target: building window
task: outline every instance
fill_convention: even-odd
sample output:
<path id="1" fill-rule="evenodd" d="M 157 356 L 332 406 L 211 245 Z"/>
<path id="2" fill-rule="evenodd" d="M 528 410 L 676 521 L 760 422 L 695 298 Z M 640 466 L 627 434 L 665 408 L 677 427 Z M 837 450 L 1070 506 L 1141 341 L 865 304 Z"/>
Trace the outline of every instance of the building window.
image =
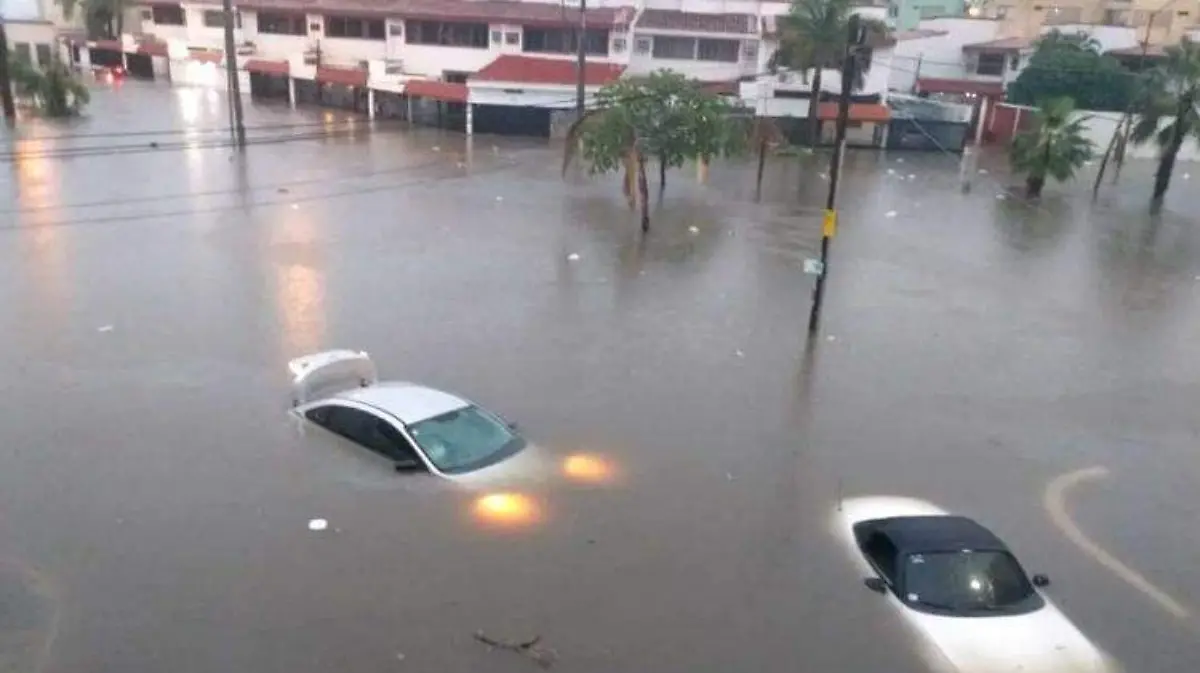
<path id="1" fill-rule="evenodd" d="M 1082 16 L 1082 10 L 1078 7 L 1052 7 L 1047 14 L 1045 21 L 1049 24 L 1062 24 L 1079 23 Z"/>
<path id="2" fill-rule="evenodd" d="M 740 45 L 738 41 L 717 39 L 699 39 L 697 46 L 697 59 L 704 61 L 713 61 L 731 63 L 738 63 Z"/>
<path id="3" fill-rule="evenodd" d="M 622 38 L 614 38 L 612 41 L 612 46 L 611 48 L 612 52 L 619 54 L 624 53 L 627 47 L 627 42 L 626 38 L 620 37 Z"/>
<path id="4" fill-rule="evenodd" d="M 500 45 L 502 41 L 502 31 L 496 30 L 491 31 L 491 45 Z"/>
<path id="5" fill-rule="evenodd" d="M 39 67 L 46 67 L 51 63 L 52 57 L 51 45 L 39 43 L 35 45 L 37 59 Z"/>
<path id="6" fill-rule="evenodd" d="M 899 13 L 899 7 L 895 4 L 889 3 L 888 7 L 887 12 L 888 17 L 893 18 L 897 18 Z"/>
<path id="7" fill-rule="evenodd" d="M 1015 71 L 1020 69 L 1020 65 L 1021 57 L 1019 54 L 1015 54 L 1010 57 L 1009 69 Z"/>
<path id="8" fill-rule="evenodd" d="M 681 60 L 698 60 L 734 63 L 738 62 L 740 45 L 738 41 L 732 40 L 679 37 L 655 36 L 653 40 L 653 49 L 652 53 L 654 58 Z"/>
<path id="9" fill-rule="evenodd" d="M 153 12 L 149 9 L 142 9 L 140 14 L 142 21 L 149 22 L 153 22 Z"/>
<path id="10" fill-rule="evenodd" d="M 388 32 L 389 36 L 397 38 L 403 37 L 404 33 L 404 29 L 403 24 L 399 23 L 392 23 L 388 25 Z"/>
<path id="11" fill-rule="evenodd" d="M 637 54 L 645 55 L 651 53 L 652 49 L 652 38 L 637 38 L 635 44 L 635 50 Z"/>
<path id="12" fill-rule="evenodd" d="M 182 26 L 186 25 L 185 13 L 180 5 L 156 5 L 151 8 L 153 23 L 160 25 L 171 25 Z"/>
<path id="13" fill-rule="evenodd" d="M 514 31 L 510 31 L 505 33 L 505 44 L 514 46 L 521 44 L 521 33 Z"/>
<path id="14" fill-rule="evenodd" d="M 747 41 L 743 43 L 742 54 L 744 61 L 752 63 L 757 62 L 758 56 L 758 43 L 754 41 Z"/>
<path id="15" fill-rule="evenodd" d="M 568 54 L 577 52 L 576 32 L 574 29 L 548 29 L 525 27 L 523 51 L 531 53 L 563 53 Z M 609 36 L 609 31 L 602 29 L 588 29 L 585 35 L 585 49 L 587 54 L 604 56 L 608 54 Z"/>
<path id="16" fill-rule="evenodd" d="M 289 14 L 266 12 L 259 12 L 257 16 L 257 29 L 259 33 L 287 35 L 306 35 L 306 17 L 302 14 Z"/>
<path id="17" fill-rule="evenodd" d="M 407 30 L 406 42 L 410 44 L 465 47 L 486 49 L 488 45 L 489 32 L 487 23 L 469 23 L 411 20 L 406 22 Z"/>
<path id="18" fill-rule="evenodd" d="M 997 6 L 995 15 L 997 19 L 1001 19 L 1002 20 L 1006 18 L 1010 8 L 1007 6 Z"/>
<path id="19" fill-rule="evenodd" d="M 32 51 L 31 44 L 26 42 L 17 42 L 13 44 L 13 53 L 15 59 L 28 63 L 32 63 Z"/>
<path id="20" fill-rule="evenodd" d="M 325 16 L 325 36 L 333 38 L 368 39 L 373 40 L 385 40 L 385 35 L 384 21 L 379 19 L 364 19 L 352 17 Z"/>
<path id="21" fill-rule="evenodd" d="M 211 28 L 224 28 L 224 12 L 221 10 L 207 10 L 203 12 L 203 20 L 204 26 Z M 234 17 L 235 21 L 234 24 L 236 28 L 241 29 L 241 19 L 240 14 L 235 12 Z"/>
<path id="22" fill-rule="evenodd" d="M 1005 54 L 989 53 L 979 53 L 975 72 L 979 75 L 992 76 L 998 76 L 1003 74 L 1006 62 Z"/>

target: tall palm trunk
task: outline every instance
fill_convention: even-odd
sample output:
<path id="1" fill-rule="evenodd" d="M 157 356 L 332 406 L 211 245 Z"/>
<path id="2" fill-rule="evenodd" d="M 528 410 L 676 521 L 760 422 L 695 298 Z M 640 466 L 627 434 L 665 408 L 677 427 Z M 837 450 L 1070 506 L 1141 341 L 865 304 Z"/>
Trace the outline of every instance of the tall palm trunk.
<path id="1" fill-rule="evenodd" d="M 762 184 L 764 174 L 766 154 L 768 147 L 767 139 L 764 137 L 759 140 L 757 169 L 756 178 L 756 200 L 761 198 Z"/>
<path id="2" fill-rule="evenodd" d="M 814 68 L 814 73 L 812 79 L 811 95 L 808 113 L 809 143 L 809 147 L 816 147 L 820 142 L 820 130 L 819 109 L 822 79 L 822 67 L 818 67 Z"/>
<path id="3" fill-rule="evenodd" d="M 665 156 L 660 156 L 659 159 L 660 192 L 665 192 L 666 185 L 667 161 Z"/>
<path id="4" fill-rule="evenodd" d="M 1045 180 L 1044 176 L 1030 174 L 1026 180 L 1026 194 L 1027 198 L 1037 198 L 1041 195 Z"/>
<path id="5" fill-rule="evenodd" d="M 638 149 L 637 156 L 637 176 L 639 197 L 641 204 L 641 228 L 643 232 L 648 232 L 650 223 L 648 197 L 648 183 L 645 166 L 646 162 L 645 154 Z"/>
<path id="6" fill-rule="evenodd" d="M 1181 116 L 1177 116 L 1174 123 L 1170 142 L 1164 149 L 1156 172 L 1154 189 L 1151 204 L 1153 209 L 1157 209 L 1161 206 L 1170 184 L 1176 159 L 1184 140 L 1183 127 L 1181 123 Z"/>

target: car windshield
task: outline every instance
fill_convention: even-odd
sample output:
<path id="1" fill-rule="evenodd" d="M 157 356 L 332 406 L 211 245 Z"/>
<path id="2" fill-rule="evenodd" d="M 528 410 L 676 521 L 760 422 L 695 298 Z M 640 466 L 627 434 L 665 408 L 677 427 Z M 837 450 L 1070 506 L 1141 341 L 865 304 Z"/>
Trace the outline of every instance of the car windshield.
<path id="1" fill-rule="evenodd" d="M 1023 570 L 1011 554 L 1003 551 L 964 551 L 909 554 L 905 557 L 901 598 L 911 606 L 921 609 L 967 615 L 994 614 L 1011 614 L 1031 611 L 1041 607 L 1042 601 L 1027 578 Z"/>
<path id="2" fill-rule="evenodd" d="M 412 424 L 409 428 L 410 434 L 431 462 L 443 473 L 458 474 L 473 471 L 496 463 L 516 453 L 524 447 L 524 441 L 508 429 L 507 425 L 478 407 L 470 406 Z"/>

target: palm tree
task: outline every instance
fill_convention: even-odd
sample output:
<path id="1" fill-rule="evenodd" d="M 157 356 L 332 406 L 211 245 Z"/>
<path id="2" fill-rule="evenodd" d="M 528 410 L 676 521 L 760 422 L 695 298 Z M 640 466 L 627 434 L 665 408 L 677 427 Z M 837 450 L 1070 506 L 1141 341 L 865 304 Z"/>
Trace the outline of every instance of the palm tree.
<path id="1" fill-rule="evenodd" d="M 1014 169 L 1026 175 L 1026 196 L 1034 199 L 1040 196 L 1047 177 L 1062 181 L 1070 179 L 1081 166 L 1093 156 L 1093 144 L 1084 134 L 1084 127 L 1089 116 L 1075 116 L 1074 101 L 1069 98 L 1055 98 L 1042 104 L 1035 115 L 1036 125 L 1034 129 L 1021 134 L 1015 139 L 1010 149 L 1010 158 Z"/>
<path id="2" fill-rule="evenodd" d="M 1151 204 L 1154 209 L 1159 208 L 1169 187 L 1177 155 L 1186 139 L 1192 137 L 1200 140 L 1200 112 L 1197 108 L 1200 103 L 1200 44 L 1184 38 L 1179 45 L 1166 48 L 1166 60 L 1148 75 L 1143 96 L 1138 105 L 1138 118 L 1131 135 L 1132 142 L 1142 144 L 1152 139 L 1161 151 Z"/>
<path id="3" fill-rule="evenodd" d="M 778 20 L 779 46 L 769 59 L 768 66 L 772 72 L 782 69 L 799 70 L 805 83 L 809 83 L 808 72 L 812 70 L 811 83 L 812 95 L 808 111 L 809 143 L 815 145 L 819 138 L 819 119 L 818 114 L 823 70 L 828 69 L 840 71 L 849 30 L 849 20 L 854 8 L 853 0 L 793 0 L 788 13 Z M 886 24 L 876 19 L 860 17 L 860 23 L 867 36 L 866 44 L 855 52 L 856 65 L 855 90 L 863 88 L 872 61 L 873 49 L 887 42 L 889 33 Z"/>
<path id="4" fill-rule="evenodd" d="M 56 0 L 62 9 L 64 18 L 68 20 L 72 19 L 77 9 L 82 11 L 83 20 L 89 37 L 107 39 L 118 39 L 123 31 L 125 14 L 132 5 L 132 0 Z"/>
<path id="5" fill-rule="evenodd" d="M 10 65 L 11 76 L 17 95 L 32 102 L 39 112 L 48 117 L 67 117 L 79 114 L 90 98 L 88 88 L 76 78 L 74 72 L 65 64 L 55 57 L 52 62 L 37 69 L 24 59 L 12 59 Z"/>

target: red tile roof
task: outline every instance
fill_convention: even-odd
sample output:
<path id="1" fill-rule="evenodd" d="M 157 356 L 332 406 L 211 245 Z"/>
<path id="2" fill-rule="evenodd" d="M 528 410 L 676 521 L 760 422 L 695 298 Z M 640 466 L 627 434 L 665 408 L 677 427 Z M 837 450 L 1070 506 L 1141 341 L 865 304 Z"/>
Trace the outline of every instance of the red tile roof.
<path id="1" fill-rule="evenodd" d="M 242 63 L 242 69 L 252 72 L 269 75 L 279 75 L 286 76 L 290 74 L 290 66 L 288 61 L 280 61 L 257 59 L 248 59 Z"/>
<path id="2" fill-rule="evenodd" d="M 1030 48 L 1032 43 L 1029 39 L 1021 37 L 1010 37 L 977 43 L 966 44 L 961 48 L 965 51 L 1018 51 L 1024 49 Z"/>
<path id="3" fill-rule="evenodd" d="M 849 121 L 881 123 L 890 120 L 890 110 L 885 104 L 851 103 L 849 111 Z M 836 120 L 838 116 L 838 103 L 834 102 L 819 103 L 818 112 L 818 118 L 823 121 Z"/>
<path id="4" fill-rule="evenodd" d="M 652 29 L 685 31 L 695 33 L 718 33 L 751 34 L 755 32 L 756 17 L 748 14 L 705 14 L 670 10 L 646 9 L 636 23 L 637 29 Z"/>
<path id="5" fill-rule="evenodd" d="M 541 58 L 511 55 L 501 55 L 471 77 L 471 81 L 494 81 L 533 84 L 573 84 L 577 81 L 576 66 L 574 60 Z M 624 71 L 624 66 L 606 63 L 588 62 L 585 69 L 585 84 L 593 86 L 602 86 L 618 79 Z"/>
<path id="6" fill-rule="evenodd" d="M 558 3 L 509 0 L 245 0 L 237 3 L 240 8 L 256 10 L 272 10 L 324 14 L 440 20 L 453 20 L 549 26 L 577 25 L 579 18 L 579 9 L 565 8 Z M 596 27 L 628 26 L 637 13 L 633 6 L 589 9 L 586 13 L 588 26 Z M 219 0 L 198 0 L 203 4 L 220 5 Z"/>
<path id="7" fill-rule="evenodd" d="M 137 49 L 138 53 L 147 55 L 164 57 L 168 55 L 168 50 L 166 42 L 148 41 L 139 42 Z"/>
<path id="8" fill-rule="evenodd" d="M 463 103 L 467 101 L 468 93 L 466 84 L 452 83 L 433 80 L 409 79 L 404 86 L 404 93 L 407 95 L 449 102 Z"/>
<path id="9" fill-rule="evenodd" d="M 997 82 L 956 79 L 926 78 L 919 78 L 917 82 L 917 89 L 921 92 L 932 93 L 959 94 L 972 93 L 994 97 L 1002 97 L 1004 93 L 1003 83 Z"/>
<path id="10" fill-rule="evenodd" d="M 354 87 L 366 87 L 368 79 L 368 73 L 366 69 L 325 66 L 316 66 L 316 81 L 321 83 L 336 84 Z"/>

